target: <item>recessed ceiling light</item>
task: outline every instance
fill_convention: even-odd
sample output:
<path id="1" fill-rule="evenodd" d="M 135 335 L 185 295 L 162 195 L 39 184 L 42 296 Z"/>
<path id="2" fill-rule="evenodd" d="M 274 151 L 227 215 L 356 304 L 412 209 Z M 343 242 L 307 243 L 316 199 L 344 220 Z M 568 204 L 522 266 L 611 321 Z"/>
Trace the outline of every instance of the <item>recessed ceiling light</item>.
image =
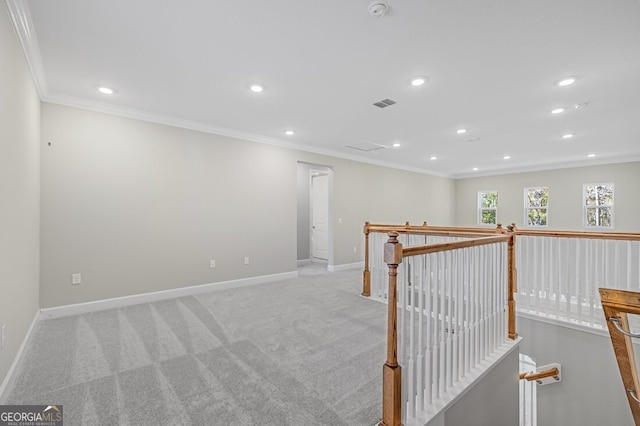
<path id="1" fill-rule="evenodd" d="M 411 80 L 411 85 L 414 86 L 419 86 L 423 85 L 426 81 L 426 79 L 422 77 L 418 77 Z"/>
<path id="2" fill-rule="evenodd" d="M 474 171 L 478 171 L 478 167 L 473 167 L 472 171 L 473 170 Z"/>
<path id="3" fill-rule="evenodd" d="M 565 78 L 560 80 L 556 82 L 556 85 L 561 86 L 567 86 L 572 84 L 576 82 L 577 78 L 575 77 L 567 77 Z"/>
<path id="4" fill-rule="evenodd" d="M 104 94 L 108 94 L 109 95 L 114 93 L 114 90 L 108 87 L 103 86 L 99 86 L 101 87 L 98 87 L 98 91 Z"/>
<path id="5" fill-rule="evenodd" d="M 507 155 L 503 157 L 504 160 L 508 160 L 512 158 L 508 155 Z"/>
<path id="6" fill-rule="evenodd" d="M 262 86 L 254 84 L 250 86 L 250 90 L 257 93 L 262 92 L 264 90 Z"/>
<path id="7" fill-rule="evenodd" d="M 592 153 L 587 155 L 588 158 L 592 158 L 596 156 L 596 154 Z"/>
<path id="8" fill-rule="evenodd" d="M 562 135 L 562 138 L 565 139 L 569 139 L 574 137 L 574 135 L 570 133 L 569 133 Z"/>
<path id="9" fill-rule="evenodd" d="M 292 130 L 286 130 L 285 133 L 286 135 L 290 136 L 294 135 L 294 131 Z"/>
<path id="10" fill-rule="evenodd" d="M 552 110 L 551 111 L 552 114 L 557 114 L 561 113 L 565 111 L 565 108 L 561 107 L 557 108 L 556 108 Z"/>
<path id="11" fill-rule="evenodd" d="M 588 107 L 588 102 L 582 102 L 584 103 L 579 103 L 574 105 L 574 108 L 577 109 L 581 109 L 586 107 L 587 105 Z"/>
<path id="12" fill-rule="evenodd" d="M 396 148 L 401 146 L 401 144 L 399 143 L 394 143 L 393 146 L 394 147 Z"/>
<path id="13" fill-rule="evenodd" d="M 436 160 L 437 158 L 437 156 L 433 155 L 435 156 L 431 156 L 430 159 L 431 160 Z"/>
<path id="14" fill-rule="evenodd" d="M 463 134 L 467 132 L 467 129 L 461 128 L 457 130 L 456 133 L 459 134 Z"/>

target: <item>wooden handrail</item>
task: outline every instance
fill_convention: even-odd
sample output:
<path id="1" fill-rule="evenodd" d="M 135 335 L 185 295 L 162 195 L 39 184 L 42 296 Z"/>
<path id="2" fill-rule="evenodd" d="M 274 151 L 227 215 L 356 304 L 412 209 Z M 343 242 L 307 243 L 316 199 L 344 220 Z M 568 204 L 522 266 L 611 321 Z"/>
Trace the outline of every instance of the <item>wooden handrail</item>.
<path id="1" fill-rule="evenodd" d="M 458 241 L 425 245 L 406 247 L 402 249 L 402 257 L 422 255 L 437 252 L 453 250 L 476 246 L 492 244 L 498 242 L 503 242 L 507 241 L 511 238 L 507 235 L 501 236 L 483 236 L 479 238 Z"/>
<path id="2" fill-rule="evenodd" d="M 628 314 L 640 315 L 640 293 L 623 290 L 600 288 L 599 291 L 601 298 L 603 310 L 622 380 L 635 424 L 640 426 L 640 402 L 638 398 L 640 386 L 632 339 L 629 333 L 629 327 Z M 614 323 L 613 319 L 623 328 L 621 332 Z"/>
<path id="3" fill-rule="evenodd" d="M 374 224 L 367 221 L 362 229 L 365 237 L 364 246 L 364 262 L 362 296 L 371 297 L 371 275 L 370 266 L 369 233 L 384 233 L 395 232 L 401 234 L 443 236 L 469 238 L 482 237 L 488 234 L 503 234 L 507 231 L 499 224 L 494 228 L 452 227 L 437 227 L 428 225 L 426 221 L 419 225 L 411 225 L 406 221 L 404 225 L 392 224 Z"/>
<path id="4" fill-rule="evenodd" d="M 497 224 L 496 228 L 474 227 L 436 226 L 428 225 L 426 221 L 421 225 L 410 225 L 408 221 L 404 225 L 384 224 L 372 224 L 367 222 L 366 226 L 369 232 L 387 233 L 392 231 L 401 234 L 407 233 L 428 234 L 432 232 L 438 235 L 446 235 L 449 233 L 454 236 L 472 234 L 491 234 L 502 228 L 501 224 Z M 515 228 L 515 224 L 512 224 L 514 231 L 517 235 L 538 236 L 545 236 L 571 238 L 615 239 L 622 240 L 640 240 L 640 233 L 622 232 L 565 231 L 559 230 L 549 230 L 527 229 Z"/>
<path id="5" fill-rule="evenodd" d="M 555 377 L 559 375 L 559 370 L 555 366 L 554 368 L 538 372 L 528 372 L 520 373 L 519 378 L 520 380 L 524 379 L 530 381 L 538 380 L 549 377 Z"/>
<path id="6" fill-rule="evenodd" d="M 640 233 L 625 233 L 603 232 L 564 231 L 536 230 L 528 230 L 518 229 L 515 231 L 517 235 L 530 236 L 554 237 L 567 238 L 601 239 L 616 240 L 632 240 L 636 241 L 640 240 Z"/>
<path id="7" fill-rule="evenodd" d="M 365 236 L 365 255 L 363 277 L 363 296 L 371 296 L 371 276 L 369 268 L 369 233 L 374 232 L 396 233 L 396 239 L 399 234 L 434 235 L 465 237 L 469 239 L 457 242 L 435 244 L 424 246 L 406 247 L 403 251 L 403 256 L 425 254 L 438 251 L 451 250 L 477 245 L 490 244 L 508 238 L 508 334 L 510 339 L 516 339 L 518 335 L 516 331 L 516 307 L 514 294 L 517 290 L 515 255 L 515 236 L 519 232 L 514 224 L 509 225 L 505 230 L 500 223 L 495 228 L 451 227 L 438 227 L 428 225 L 425 220 L 422 225 L 410 225 L 409 221 L 402 225 L 374 224 L 366 221 L 363 230 Z M 501 237 L 487 237 L 488 234 L 497 235 Z"/>
<path id="8" fill-rule="evenodd" d="M 445 235 L 448 233 L 464 236 L 468 234 L 496 234 L 496 228 L 472 227 L 460 227 L 438 226 L 430 226 L 425 222 L 421 225 L 411 225 L 407 221 L 405 225 L 381 224 L 373 224 L 366 221 L 365 228 L 366 228 L 365 232 L 372 232 L 381 233 L 396 232 L 400 234 L 427 234 L 434 233 L 434 235 Z"/>

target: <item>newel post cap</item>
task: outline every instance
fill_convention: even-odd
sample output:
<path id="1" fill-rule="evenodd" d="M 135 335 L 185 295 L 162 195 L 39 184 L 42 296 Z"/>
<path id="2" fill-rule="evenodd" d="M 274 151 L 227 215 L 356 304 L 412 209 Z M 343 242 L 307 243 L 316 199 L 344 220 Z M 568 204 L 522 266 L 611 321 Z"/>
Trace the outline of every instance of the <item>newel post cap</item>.
<path id="1" fill-rule="evenodd" d="M 402 244 L 399 243 L 398 238 L 399 233 L 395 232 L 389 232 L 388 234 L 389 238 L 387 242 L 384 246 L 384 261 L 389 265 L 397 265 L 401 263 L 402 259 Z"/>

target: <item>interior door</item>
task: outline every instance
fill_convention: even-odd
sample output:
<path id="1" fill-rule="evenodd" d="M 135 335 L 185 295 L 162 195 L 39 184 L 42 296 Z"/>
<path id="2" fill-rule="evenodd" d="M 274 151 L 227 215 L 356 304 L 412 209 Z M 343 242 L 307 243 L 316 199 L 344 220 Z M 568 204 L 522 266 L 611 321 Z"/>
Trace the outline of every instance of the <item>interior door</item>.
<path id="1" fill-rule="evenodd" d="M 320 174 L 316 171 L 312 171 L 311 182 L 311 222 L 312 226 L 311 235 L 311 255 L 315 258 L 328 260 L 328 224 L 329 219 L 328 196 L 328 190 L 329 178 L 328 174 Z"/>

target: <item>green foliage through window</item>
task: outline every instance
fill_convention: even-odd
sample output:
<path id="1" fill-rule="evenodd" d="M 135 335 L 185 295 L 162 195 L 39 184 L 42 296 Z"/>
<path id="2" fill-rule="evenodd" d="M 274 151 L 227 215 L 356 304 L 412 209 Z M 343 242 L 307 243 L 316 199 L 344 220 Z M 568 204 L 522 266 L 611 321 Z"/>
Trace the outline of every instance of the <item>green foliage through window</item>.
<path id="1" fill-rule="evenodd" d="M 525 188 L 525 210 L 526 218 L 525 218 L 527 226 L 534 227 L 542 227 L 548 225 L 548 216 L 549 190 L 545 187 L 540 187 L 536 188 Z"/>
<path id="2" fill-rule="evenodd" d="M 613 227 L 613 198 L 614 188 L 612 183 L 607 184 L 588 184 L 584 185 L 584 191 L 585 225 L 588 227 Z"/>
<path id="3" fill-rule="evenodd" d="M 478 191 L 478 203 L 479 215 L 478 220 L 480 225 L 495 225 L 497 222 L 497 215 L 498 195 L 498 191 Z"/>

